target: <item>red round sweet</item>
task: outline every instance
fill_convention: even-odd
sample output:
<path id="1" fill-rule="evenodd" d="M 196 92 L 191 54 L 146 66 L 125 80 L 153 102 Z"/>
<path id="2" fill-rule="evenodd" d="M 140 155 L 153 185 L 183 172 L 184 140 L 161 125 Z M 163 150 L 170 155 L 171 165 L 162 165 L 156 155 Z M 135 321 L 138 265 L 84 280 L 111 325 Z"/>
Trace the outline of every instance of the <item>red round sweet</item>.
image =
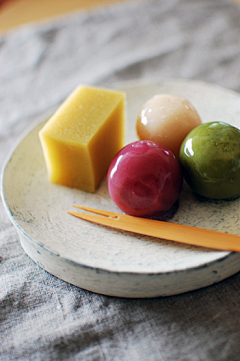
<path id="1" fill-rule="evenodd" d="M 156 216 L 164 213 L 168 211 L 178 199 L 182 188 L 183 179 L 180 166 L 178 160 L 172 152 L 164 146 L 152 141 L 144 140 L 131 143 L 122 148 L 114 158 L 110 165 L 107 178 L 108 190 L 110 196 L 117 205 L 123 212 L 133 216 L 150 217 Z"/>

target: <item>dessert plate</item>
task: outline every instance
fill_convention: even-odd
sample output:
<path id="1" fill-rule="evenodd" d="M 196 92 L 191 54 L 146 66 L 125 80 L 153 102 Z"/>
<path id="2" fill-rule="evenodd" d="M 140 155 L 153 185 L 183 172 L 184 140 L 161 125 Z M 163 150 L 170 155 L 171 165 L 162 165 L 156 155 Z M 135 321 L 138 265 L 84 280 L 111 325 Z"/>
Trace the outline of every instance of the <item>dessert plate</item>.
<path id="1" fill-rule="evenodd" d="M 26 253 L 41 267 L 50 273 L 67 282 L 90 291 L 111 296 L 144 298 L 174 295 L 208 286 L 224 279 L 240 271 L 240 253 L 215 251 L 210 249 L 184 245 L 168 241 L 116 230 L 90 223 L 73 217 L 66 212 L 75 204 L 111 211 L 120 212 L 109 196 L 105 179 L 96 193 L 93 194 L 49 183 L 38 134 L 50 114 L 45 114 L 23 137 L 7 160 L 2 175 L 2 198 L 7 212 L 19 235 L 21 244 Z M 136 117 L 143 103 L 157 93 L 169 93 L 184 96 L 194 105 L 203 122 L 224 121 L 236 126 L 240 126 L 240 94 L 214 85 L 196 81 L 170 80 L 157 84 L 119 84 L 116 88 L 126 91 L 127 107 L 126 143 L 137 140 L 135 128 Z M 222 201 L 204 200 L 197 197 L 185 183 L 178 204 L 164 217 L 167 221 L 232 233 L 240 234 L 240 198 L 233 201 Z"/>

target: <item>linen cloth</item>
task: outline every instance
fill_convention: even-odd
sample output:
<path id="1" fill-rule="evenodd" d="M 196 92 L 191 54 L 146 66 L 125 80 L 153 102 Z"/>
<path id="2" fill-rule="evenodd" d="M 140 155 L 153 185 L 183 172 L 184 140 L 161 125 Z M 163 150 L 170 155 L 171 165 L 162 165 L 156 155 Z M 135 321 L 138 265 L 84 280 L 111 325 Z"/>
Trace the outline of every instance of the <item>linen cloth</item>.
<path id="1" fill-rule="evenodd" d="M 58 104 L 80 83 L 107 87 L 116 82 L 137 79 L 157 82 L 170 78 L 197 79 L 215 83 L 240 92 L 240 6 L 228 0 L 145 0 L 119 3 L 89 12 L 80 12 L 52 21 L 25 26 L 0 37 L 0 137 L 1 145 L 0 160 L 2 165 L 9 149 L 18 138 L 19 134 L 38 116 L 53 106 Z M 95 294 L 67 284 L 39 268 L 22 250 L 17 234 L 0 203 L 0 361 L 19 360 L 155 360 L 159 361 L 188 360 L 200 361 L 213 360 L 239 361 L 240 357 L 240 273 L 210 287 L 172 297 L 151 299 L 122 299 Z"/>

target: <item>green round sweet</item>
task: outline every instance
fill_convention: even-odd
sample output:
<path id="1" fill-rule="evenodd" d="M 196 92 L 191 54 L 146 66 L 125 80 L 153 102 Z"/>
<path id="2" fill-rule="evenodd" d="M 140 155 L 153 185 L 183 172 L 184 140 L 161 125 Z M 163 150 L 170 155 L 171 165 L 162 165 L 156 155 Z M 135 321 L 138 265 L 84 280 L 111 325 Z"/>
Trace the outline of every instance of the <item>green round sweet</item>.
<path id="1" fill-rule="evenodd" d="M 229 199 L 234 198 L 240 195 L 240 129 L 223 122 L 212 122 L 200 125 L 193 129 L 187 136 L 183 142 L 180 149 L 179 159 L 184 177 L 191 188 L 198 194 L 208 198 L 219 199 Z"/>

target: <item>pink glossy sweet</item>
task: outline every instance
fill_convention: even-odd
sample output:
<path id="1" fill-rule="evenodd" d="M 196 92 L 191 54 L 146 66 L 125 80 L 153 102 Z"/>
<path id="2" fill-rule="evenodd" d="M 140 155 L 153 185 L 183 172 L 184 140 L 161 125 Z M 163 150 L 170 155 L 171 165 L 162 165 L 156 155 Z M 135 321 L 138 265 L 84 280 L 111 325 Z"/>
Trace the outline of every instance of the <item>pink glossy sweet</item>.
<path id="1" fill-rule="evenodd" d="M 181 191 L 183 179 L 179 163 L 177 159 L 172 152 L 165 147 L 152 141 L 143 140 L 131 143 L 122 148 L 114 158 L 109 168 L 107 179 L 109 195 L 121 210 L 129 215 L 147 217 L 157 216 L 164 213 L 170 209 L 177 200 Z"/>

